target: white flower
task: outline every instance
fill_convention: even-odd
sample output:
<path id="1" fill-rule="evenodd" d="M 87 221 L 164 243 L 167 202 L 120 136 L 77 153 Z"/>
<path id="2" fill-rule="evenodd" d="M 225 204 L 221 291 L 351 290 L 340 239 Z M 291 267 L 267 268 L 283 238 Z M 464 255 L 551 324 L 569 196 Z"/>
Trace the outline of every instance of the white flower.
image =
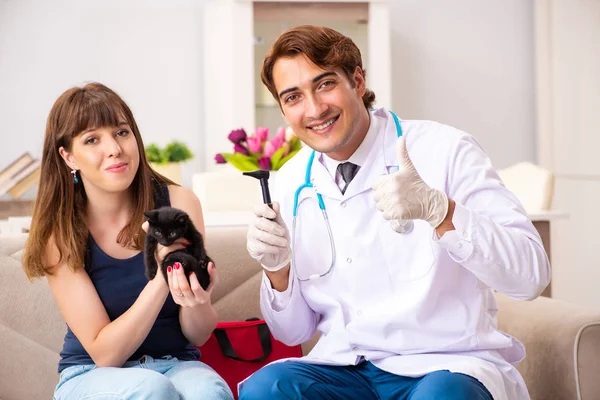
<path id="1" fill-rule="evenodd" d="M 296 136 L 294 130 L 289 126 L 288 125 L 285 131 L 285 141 L 288 142 L 289 142 Z"/>

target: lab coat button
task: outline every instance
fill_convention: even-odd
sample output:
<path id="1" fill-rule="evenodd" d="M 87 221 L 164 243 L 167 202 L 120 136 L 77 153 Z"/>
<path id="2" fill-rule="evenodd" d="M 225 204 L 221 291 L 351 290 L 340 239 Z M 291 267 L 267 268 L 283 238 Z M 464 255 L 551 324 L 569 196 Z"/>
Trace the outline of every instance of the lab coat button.
<path id="1" fill-rule="evenodd" d="M 353 351 L 357 351 L 358 349 L 359 348 L 355 346 L 353 347 L 352 348 Z"/>
<path id="2" fill-rule="evenodd" d="M 356 313 L 357 316 L 361 316 L 362 315 L 362 311 L 361 310 L 357 310 Z"/>
<path id="3" fill-rule="evenodd" d="M 458 249 L 462 248 L 463 244 L 462 246 L 462 243 L 458 243 L 457 246 Z"/>
<path id="4" fill-rule="evenodd" d="M 348 258 L 346 259 L 347 263 L 352 263 L 352 259 L 350 258 Z"/>
<path id="5" fill-rule="evenodd" d="M 345 208 L 346 207 L 346 203 L 343 202 L 339 205 L 343 208 Z"/>

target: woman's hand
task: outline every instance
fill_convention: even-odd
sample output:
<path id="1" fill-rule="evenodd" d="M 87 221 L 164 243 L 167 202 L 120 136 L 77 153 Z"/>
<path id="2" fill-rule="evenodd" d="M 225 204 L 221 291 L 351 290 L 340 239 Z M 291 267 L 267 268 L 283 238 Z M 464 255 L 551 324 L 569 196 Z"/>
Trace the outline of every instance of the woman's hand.
<path id="1" fill-rule="evenodd" d="M 207 265 L 210 283 L 206 290 L 202 288 L 195 273 L 191 272 L 189 276 L 189 284 L 185 274 L 184 269 L 179 262 L 175 262 L 173 267 L 167 268 L 168 283 L 174 302 L 183 307 L 193 307 L 211 304 L 211 294 L 214 287 L 218 280 L 215 268 L 212 262 Z"/>

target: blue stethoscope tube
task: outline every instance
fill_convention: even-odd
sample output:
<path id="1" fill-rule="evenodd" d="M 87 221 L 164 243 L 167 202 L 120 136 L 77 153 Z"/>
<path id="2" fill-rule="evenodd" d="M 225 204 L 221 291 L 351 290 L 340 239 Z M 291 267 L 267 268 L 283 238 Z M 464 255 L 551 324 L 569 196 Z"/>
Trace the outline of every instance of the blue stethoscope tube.
<path id="1" fill-rule="evenodd" d="M 332 233 L 327 214 L 325 205 L 321 194 L 317 192 L 311 181 L 311 172 L 316 152 L 313 150 L 307 163 L 304 183 L 295 190 L 294 197 L 293 212 L 292 235 L 292 244 L 296 243 L 295 242 L 296 222 L 299 203 L 299 196 L 302 190 L 309 188 L 315 190 L 316 195 L 319 207 L 322 213 L 327 228 L 332 254 L 332 261 L 327 271 L 322 274 L 313 274 L 306 278 L 297 277 L 301 281 L 308 281 L 322 277 L 330 273 L 334 266 L 336 257 L 335 246 Z M 390 222 L 392 229 L 400 233 L 407 233 L 413 228 L 413 220 L 395 220 Z M 398 137 L 402 137 L 402 129 L 398 118 L 395 113 L 390 111 L 395 123 Z M 292 267 L 295 268 L 295 263 L 294 256 L 292 253 Z"/>

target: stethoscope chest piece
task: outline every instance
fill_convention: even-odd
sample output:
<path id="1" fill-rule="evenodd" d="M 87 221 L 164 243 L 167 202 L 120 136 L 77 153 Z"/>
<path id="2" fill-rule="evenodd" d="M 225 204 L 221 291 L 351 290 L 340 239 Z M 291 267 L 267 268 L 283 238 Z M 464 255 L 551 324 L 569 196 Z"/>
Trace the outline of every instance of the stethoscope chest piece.
<path id="1" fill-rule="evenodd" d="M 414 222 L 411 220 L 392 220 L 391 222 L 390 220 L 390 225 L 393 230 L 398 233 L 407 233 L 411 232 L 414 226 Z"/>

